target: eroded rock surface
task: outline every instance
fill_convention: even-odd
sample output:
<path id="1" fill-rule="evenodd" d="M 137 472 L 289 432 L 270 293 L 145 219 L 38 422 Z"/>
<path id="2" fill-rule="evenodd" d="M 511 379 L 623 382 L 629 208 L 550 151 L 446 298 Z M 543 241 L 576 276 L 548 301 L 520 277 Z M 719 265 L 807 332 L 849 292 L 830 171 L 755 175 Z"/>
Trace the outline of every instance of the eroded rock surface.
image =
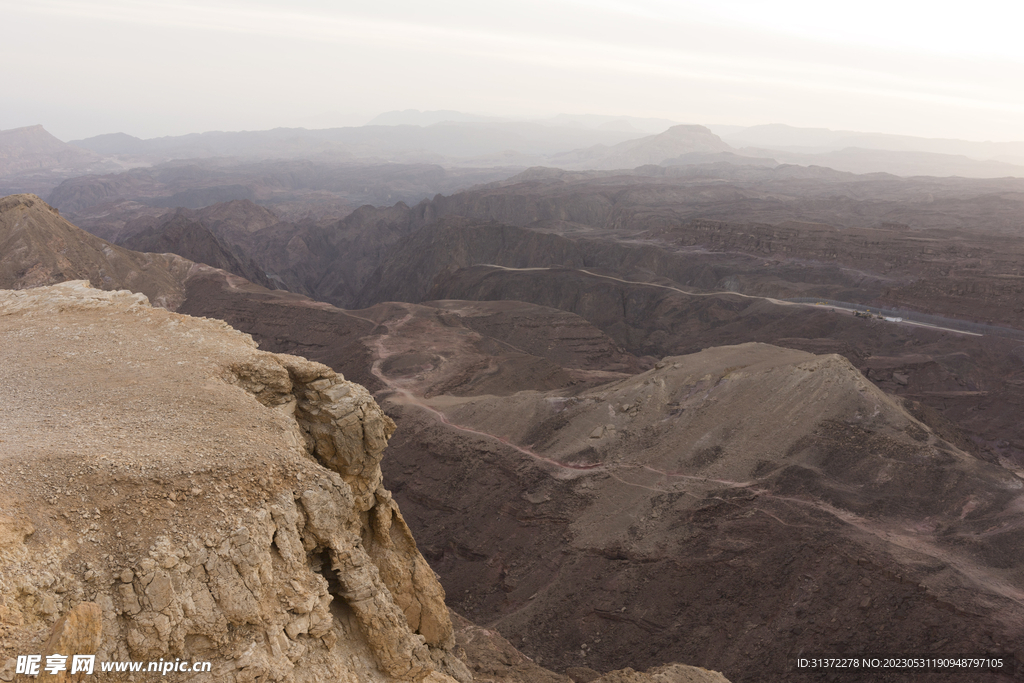
<path id="1" fill-rule="evenodd" d="M 252 340 L 219 321 L 187 317 L 151 307 L 143 295 L 94 290 L 81 280 L 32 290 L 0 291 L 0 471 L 0 679 L 12 680 L 16 654 L 41 653 L 58 620 L 94 618 L 99 626 L 96 661 L 182 659 L 213 662 L 209 681 L 469 681 L 468 669 L 452 654 L 454 637 L 441 586 L 419 552 L 395 502 L 381 484 L 380 457 L 394 426 L 366 391 L 325 366 L 298 357 L 260 352 Z"/>

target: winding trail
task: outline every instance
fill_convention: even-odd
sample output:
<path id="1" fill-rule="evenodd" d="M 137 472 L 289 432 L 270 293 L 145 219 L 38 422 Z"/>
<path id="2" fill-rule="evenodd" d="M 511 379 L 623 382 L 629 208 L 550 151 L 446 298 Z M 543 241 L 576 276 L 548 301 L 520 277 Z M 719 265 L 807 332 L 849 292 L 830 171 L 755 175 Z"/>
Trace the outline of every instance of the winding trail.
<path id="1" fill-rule="evenodd" d="M 721 479 L 711 478 L 705 476 L 689 475 L 683 474 L 679 472 L 670 472 L 656 469 L 648 465 L 639 466 L 651 472 L 658 474 L 667 478 L 677 478 L 707 482 L 712 482 L 724 485 L 730 488 L 741 488 L 749 486 L 755 483 L 750 481 L 742 482 Z"/>
<path id="2" fill-rule="evenodd" d="M 400 318 L 380 322 L 345 312 L 349 316 L 375 325 L 364 339 L 376 357 L 370 371 L 399 403 L 417 407 L 446 427 L 466 435 L 491 441 L 513 450 L 540 464 L 568 473 L 599 473 L 626 487 L 657 493 L 676 493 L 697 501 L 713 498 L 735 505 L 733 501 L 723 499 L 713 494 L 720 487 L 735 489 L 745 488 L 763 503 L 752 502 L 750 509 L 775 523 L 792 528 L 817 528 L 813 525 L 786 521 L 772 507 L 770 501 L 789 507 L 816 510 L 839 522 L 845 528 L 877 538 L 886 543 L 942 561 L 976 591 L 1024 605 L 1024 591 L 999 573 L 941 545 L 934 534 L 917 532 L 894 523 L 882 524 L 820 500 L 777 494 L 759 487 L 757 481 L 736 481 L 658 469 L 650 465 L 618 463 L 567 464 L 512 442 L 509 438 L 452 421 L 443 411 L 433 406 L 384 372 L 382 366 L 395 352 L 389 349 L 389 342 L 397 331 L 416 317 L 410 305 L 402 304 L 407 313 Z M 667 289 L 694 296 L 713 296 L 713 294 L 694 294 L 672 287 L 647 283 L 635 283 L 580 270 L 585 274 L 606 279 Z M 629 481 L 631 472 L 649 480 L 653 474 L 662 479 L 645 483 Z M 944 595 L 943 587 L 938 583 L 928 587 L 938 595 Z M 541 268 L 517 269 L 494 266 L 507 270 L 546 270 Z M 809 305 L 779 301 L 783 305 Z"/>
<path id="3" fill-rule="evenodd" d="M 731 295 L 751 299 L 762 300 L 782 306 L 816 306 L 820 308 L 820 304 L 815 304 L 789 301 L 731 291 L 705 292 L 697 292 L 687 291 L 676 287 L 649 282 L 627 280 L 621 278 L 595 273 L 586 269 L 557 266 L 521 268 L 503 266 L 495 264 L 481 263 L 474 266 L 488 267 L 508 271 L 539 271 L 568 270 L 588 275 L 592 277 L 628 284 L 658 288 L 673 291 L 687 296 L 698 297 L 711 297 Z M 892 324 L 906 325 L 970 336 L 984 336 L 984 334 L 905 319 L 897 323 Z M 858 309 L 829 304 L 828 307 L 852 314 Z"/>
<path id="4" fill-rule="evenodd" d="M 493 268 L 508 271 L 536 271 L 569 270 L 585 274 L 595 278 L 604 279 L 629 284 L 658 288 L 672 291 L 689 296 L 700 297 L 712 297 L 728 295 L 732 295 L 750 299 L 763 300 L 785 306 L 801 306 L 802 304 L 781 300 L 729 291 L 717 292 L 691 292 L 674 287 L 650 282 L 634 281 L 596 273 L 584 269 L 559 266 L 519 268 L 509 267 L 493 264 L 482 263 L 473 265 Z"/>
<path id="5" fill-rule="evenodd" d="M 371 374 L 381 381 L 387 389 L 399 397 L 402 404 L 416 406 L 431 415 L 442 424 L 463 433 L 497 442 L 537 461 L 564 470 L 576 472 L 604 472 L 623 484 L 659 492 L 674 492 L 679 489 L 662 489 L 626 481 L 613 473 L 617 471 L 642 469 L 669 479 L 680 479 L 708 484 L 717 484 L 731 488 L 740 488 L 749 486 L 755 482 L 742 482 L 659 470 L 649 465 L 592 463 L 588 464 L 567 464 L 541 454 L 531 449 L 512 442 L 509 438 L 454 422 L 442 411 L 429 404 L 397 381 L 390 378 L 383 372 L 382 365 L 392 355 L 387 346 L 387 341 L 399 329 L 413 319 L 414 315 L 408 304 L 402 304 L 407 314 L 397 320 L 381 323 L 346 312 L 350 317 L 376 324 L 371 333 L 382 326 L 388 331 L 378 335 L 372 343 L 375 359 L 371 367 Z"/>
<path id="6" fill-rule="evenodd" d="M 410 391 L 385 375 L 381 368 L 382 363 L 390 356 L 386 348 L 386 340 L 398 328 L 404 325 L 414 316 L 410 313 L 394 323 L 394 328 L 387 323 L 383 323 L 388 332 L 377 337 L 373 344 L 377 357 L 371 367 L 371 373 L 381 381 L 388 389 L 402 397 L 402 403 L 415 406 L 431 414 L 441 423 L 458 431 L 498 442 L 538 461 L 563 469 L 575 471 L 584 471 L 602 469 L 602 464 L 572 465 L 563 463 L 511 442 L 508 438 L 452 422 L 443 412 L 430 405 Z"/>

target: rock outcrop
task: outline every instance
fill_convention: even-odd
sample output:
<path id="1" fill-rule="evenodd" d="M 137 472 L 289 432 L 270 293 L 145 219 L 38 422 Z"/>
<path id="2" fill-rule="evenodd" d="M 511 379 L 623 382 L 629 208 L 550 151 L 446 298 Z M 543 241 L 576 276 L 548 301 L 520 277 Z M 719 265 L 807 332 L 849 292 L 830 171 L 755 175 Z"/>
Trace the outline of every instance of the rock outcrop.
<path id="1" fill-rule="evenodd" d="M 326 366 L 293 356 L 260 352 L 250 338 L 215 320 L 191 318 L 151 307 L 143 295 L 95 290 L 80 280 L 51 287 L 0 292 L 0 387 L 0 500 L 0 680 L 14 679 L 15 656 L 61 647 L 95 652 L 97 661 L 210 661 L 212 681 L 470 681 L 470 673 L 452 653 L 455 638 L 440 584 L 420 553 L 391 495 L 381 484 L 380 457 L 395 426 L 362 387 L 346 381 Z M 104 673 L 111 680 L 128 679 L 129 673 Z"/>

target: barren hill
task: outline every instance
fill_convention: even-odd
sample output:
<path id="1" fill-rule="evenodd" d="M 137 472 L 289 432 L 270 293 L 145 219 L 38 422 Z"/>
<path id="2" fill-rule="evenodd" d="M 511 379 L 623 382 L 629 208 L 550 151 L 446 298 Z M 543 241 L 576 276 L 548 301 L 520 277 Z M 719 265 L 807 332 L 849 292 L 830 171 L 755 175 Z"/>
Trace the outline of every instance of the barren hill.
<path id="1" fill-rule="evenodd" d="M 875 387 L 844 359 L 748 343 L 665 360 L 646 373 L 579 391 L 520 392 L 510 397 L 422 397 L 429 373 L 406 383 L 382 403 L 404 426 L 385 471 L 418 534 L 421 549 L 441 573 L 455 607 L 476 620 L 494 624 L 518 646 L 547 665 L 605 668 L 627 656 L 642 665 L 675 658 L 722 670 L 733 681 L 804 680 L 794 666 L 795 652 L 938 652 L 951 642 L 964 651 L 1017 651 L 1024 618 L 1024 594 L 1019 560 L 1021 477 L 963 453 Z M 975 680 L 1004 680 L 990 673 Z"/>
<path id="2" fill-rule="evenodd" d="M 86 232 L 64 220 L 57 211 L 33 195 L 13 195 L 0 199 L 0 287 L 14 289 L 42 286 L 77 279 L 88 279 L 93 285 L 105 289 L 130 289 L 144 294 L 162 306 L 173 309 L 184 299 L 184 282 L 194 263 L 174 254 L 143 254 L 112 245 Z"/>
<path id="3" fill-rule="evenodd" d="M 273 289 L 274 285 L 263 270 L 248 258 L 240 258 L 200 223 L 191 220 L 181 215 L 176 215 L 165 223 L 132 235 L 121 244 L 125 247 L 140 252 L 176 254 L 194 262 L 202 263 L 231 272 L 255 283 Z"/>

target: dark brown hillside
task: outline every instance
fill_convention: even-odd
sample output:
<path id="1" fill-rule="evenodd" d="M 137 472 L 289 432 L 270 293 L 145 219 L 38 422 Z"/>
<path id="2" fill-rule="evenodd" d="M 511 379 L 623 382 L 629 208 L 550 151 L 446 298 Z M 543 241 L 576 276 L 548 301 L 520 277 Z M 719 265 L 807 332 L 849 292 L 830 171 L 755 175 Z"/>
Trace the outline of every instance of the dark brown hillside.
<path id="1" fill-rule="evenodd" d="M 611 339 L 577 315 L 521 302 L 430 302 L 426 305 L 386 304 L 349 312 L 290 292 L 268 290 L 213 268 L 197 268 L 187 283 L 187 298 L 179 310 L 190 315 L 218 318 L 253 336 L 265 349 L 305 356 L 326 364 L 372 390 L 388 388 L 387 377 L 403 383 L 428 376 L 431 394 L 477 395 L 484 393 L 503 395 L 526 389 L 583 386 L 639 372 L 649 365 L 621 349 Z"/>
<path id="2" fill-rule="evenodd" d="M 720 661 L 734 680 L 762 680 L 766 672 L 795 681 L 789 660 L 797 649 L 831 647 L 854 653 L 889 647 L 928 652 L 952 642 L 989 650 L 1014 647 L 1014 602 L 998 596 L 1001 579 L 982 589 L 991 572 L 1016 580 L 1006 554 L 1013 545 L 1013 512 L 1000 512 L 1016 497 L 959 468 L 1012 476 L 961 453 L 947 440 L 956 434 L 916 422 L 848 365 L 834 361 L 797 371 L 804 379 L 786 388 L 786 363 L 815 358 L 798 352 L 741 347 L 631 378 L 602 383 L 561 381 L 556 393 L 522 392 L 555 377 L 518 353 L 522 340 L 538 341 L 536 353 L 549 346 L 540 335 L 562 327 L 554 320 L 515 337 L 527 319 L 543 312 L 517 302 L 446 302 L 425 306 L 386 304 L 348 313 L 309 303 L 324 314 L 321 336 L 309 349 L 320 353 L 345 347 L 336 336 L 346 323 L 371 353 L 365 358 L 400 425 L 386 473 L 455 605 L 510 635 L 517 646 L 551 666 L 640 667 L 684 654 L 707 667 Z M 301 318 L 282 316 L 288 293 L 272 292 L 280 323 L 263 331 L 262 344 L 297 349 Z M 973 552 L 980 531 L 1005 521 L 1007 532 L 971 567 L 942 553 Z M 271 316 L 235 308 L 234 324 L 264 325 Z M 590 356 L 599 368 L 613 359 L 587 351 L 575 361 L 563 356 L 564 369 Z M 811 308 L 803 332 L 835 317 Z M 467 324 L 490 333 L 476 341 L 465 337 Z M 241 305 L 245 287 L 220 290 Z M 699 434 L 712 434 L 708 442 L 678 450 Z M 957 518 L 969 502 L 979 517 Z M 672 431 L 688 423 L 691 436 Z M 724 482 L 752 482 L 744 490 Z M 670 460 L 635 460 L 640 455 Z"/>
<path id="3" fill-rule="evenodd" d="M 215 204 L 196 211 L 183 208 L 158 216 L 142 216 L 127 221 L 121 233 L 121 242 L 141 245 L 151 243 L 134 241 L 137 233 L 159 233 L 178 220 L 187 220 L 208 230 L 243 266 L 227 267 L 231 259 L 211 254 L 209 260 L 195 259 L 239 274 L 255 282 L 267 285 L 255 271 L 263 271 L 274 286 L 340 305 L 353 305 L 359 291 L 393 246 L 422 223 L 416 211 L 401 203 L 387 210 L 365 206 L 350 212 L 341 220 L 320 221 L 307 218 L 294 222 L 281 219 L 273 212 L 246 199 Z M 161 248 L 173 250 L 171 243 L 160 243 Z"/>
<path id="4" fill-rule="evenodd" d="M 1004 457 L 1024 466 L 1024 424 L 1017 417 L 1024 408 L 1024 370 L 1019 339 L 966 335 L 922 327 L 861 319 L 825 306 L 778 305 L 762 299 L 730 294 L 696 296 L 645 284 L 631 284 L 566 268 L 524 271 L 479 267 L 461 270 L 440 281 L 429 295 L 443 298 L 517 299 L 572 312 L 588 320 L 633 353 L 658 357 L 693 352 L 713 346 L 758 341 L 820 353 L 841 353 L 886 391 L 925 404 L 966 430 L 991 458 Z"/>
<path id="5" fill-rule="evenodd" d="M 393 393 L 386 404 L 403 426 L 385 472 L 419 536 L 422 550 L 440 574 L 455 608 L 502 631 L 520 648 L 550 667 L 586 666 L 604 670 L 627 660 L 640 666 L 675 657 L 722 670 L 732 681 L 819 680 L 793 670 L 799 652 L 942 652 L 951 647 L 983 651 L 1018 651 L 1024 616 L 1018 562 L 1020 477 L 964 453 L 908 414 L 841 358 L 749 344 L 666 360 L 645 374 L 576 392 L 521 392 L 506 399 L 476 397 L 427 399 L 455 428 L 444 425 Z M 928 680 L 963 680 L 955 675 L 929 674 Z M 983 675 L 973 680 L 1005 680 Z"/>
<path id="6" fill-rule="evenodd" d="M 303 356 L 328 365 L 348 378 L 374 391 L 383 386 L 371 372 L 373 355 L 360 339 L 373 330 L 377 324 L 357 314 L 352 314 L 287 291 L 272 291 L 225 272 L 211 268 L 199 268 L 188 282 L 185 301 L 178 311 L 189 315 L 222 319 L 236 329 L 252 335 L 263 349 Z"/>
<path id="7" fill-rule="evenodd" d="M 388 209 L 359 208 L 340 220 L 325 224 L 301 222 L 293 226 L 284 224 L 254 233 L 249 246 L 242 247 L 266 270 L 273 273 L 287 288 L 336 305 L 355 307 L 357 295 L 373 271 L 399 241 L 411 233 L 417 224 L 415 211 L 401 204 Z"/>
<path id="8" fill-rule="evenodd" d="M 385 471 L 454 605 L 511 636 L 514 644 L 549 666 L 638 667 L 685 656 L 704 666 L 723 668 L 733 680 L 800 679 L 791 669 L 793 653 L 821 647 L 856 653 L 894 647 L 916 652 L 942 651 L 950 641 L 987 652 L 1015 647 L 1019 605 L 1000 591 L 1017 580 L 1015 565 L 1006 561 L 1014 546 L 1013 475 L 963 454 L 947 440 L 956 434 L 915 421 L 846 362 L 753 345 L 674 360 L 646 374 L 600 383 L 559 380 L 558 388 L 537 393 L 553 375 L 525 362 L 523 340 L 564 353 L 571 347 L 544 343 L 542 335 L 562 329 L 556 318 L 515 336 L 525 323 L 545 311 L 513 302 L 440 302 L 427 306 L 386 304 L 347 313 L 275 291 L 254 308 L 244 286 L 221 287 L 222 299 L 205 299 L 212 309 L 234 299 L 228 319 L 259 334 L 264 347 L 335 353 L 350 367 L 368 364 L 400 426 Z M 587 343 L 580 356 L 562 356 L 563 369 L 601 367 L 614 359 Z M 322 315 L 319 337 L 303 349 L 302 309 Z M 829 312 L 811 309 L 803 332 L 832 319 Z M 973 555 L 981 537 L 993 552 Z M 369 351 L 357 364 L 356 339 Z M 467 339 L 467 325 L 489 334 Z"/>
<path id="9" fill-rule="evenodd" d="M 957 451 L 944 434 L 913 420 L 845 363 L 803 367 L 795 384 L 785 364 L 817 359 L 799 352 L 744 347 L 613 381 L 574 381 L 525 358 L 522 352 L 559 352 L 564 370 L 598 368 L 616 360 L 587 341 L 577 356 L 566 356 L 565 320 L 517 302 L 440 302 L 426 306 L 385 303 L 363 311 L 344 312 L 277 291 L 253 299 L 237 284 L 192 313 L 220 315 L 258 335 L 264 347 L 335 355 L 335 363 L 375 368 L 372 380 L 401 426 L 384 467 L 432 565 L 440 572 L 450 599 L 464 611 L 512 636 L 514 644 L 549 666 L 640 667 L 684 655 L 707 667 L 721 662 L 731 680 L 762 680 L 766 672 L 795 681 L 789 660 L 796 650 L 830 646 L 855 653 L 892 646 L 926 652 L 953 642 L 990 650 L 1013 647 L 1014 602 L 974 587 L 992 571 L 1007 578 L 1015 574 L 1000 552 L 981 557 L 967 580 L 963 560 L 935 559 L 976 546 L 978 532 L 1005 521 L 1010 525 L 994 547 L 1012 548 L 1014 512 L 999 512 L 1013 499 L 968 471 L 989 466 Z M 318 332 L 304 348 L 302 322 L 319 318 Z M 957 520 L 963 505 L 973 499 L 979 517 Z M 527 391 L 555 379 L 556 393 Z M 984 600 L 986 617 L 962 600 Z M 684 446 L 705 432 L 709 443 Z M 829 312 L 811 309 L 805 313 L 828 320 Z M 467 327 L 488 332 L 480 337 L 467 336 Z M 938 527 L 912 522 L 932 516 Z M 672 431 L 688 423 L 691 436 Z M 724 483 L 752 481 L 746 489 Z M 929 492 L 953 487 L 937 499 Z M 368 352 L 355 353 L 357 339 Z"/>
<path id="10" fill-rule="evenodd" d="M 141 252 L 160 253 L 173 253 L 198 263 L 202 263 L 231 272 L 254 283 L 273 289 L 274 285 L 264 272 L 250 259 L 243 261 L 235 255 L 208 230 L 201 224 L 181 216 L 176 216 L 170 220 L 156 227 L 132 235 L 120 244 L 126 248 Z"/>
<path id="11" fill-rule="evenodd" d="M 549 222 L 526 228 L 447 217 L 425 227 L 398 244 L 374 274 L 368 278 L 357 302 L 362 306 L 385 300 L 418 301 L 436 297 L 430 292 L 435 283 L 448 278 L 461 269 L 487 264 L 513 268 L 544 268 L 554 266 L 593 269 L 625 279 L 654 282 L 708 292 L 731 291 L 778 298 L 812 296 L 869 303 L 896 278 L 836 266 L 826 262 L 791 259 L 766 262 L 764 257 L 730 251 L 710 252 L 700 247 L 664 245 L 653 240 L 619 240 L 613 235 L 590 232 L 578 226 Z"/>
<path id="12" fill-rule="evenodd" d="M 614 174 L 549 172 L 539 179 L 537 171 L 509 181 L 435 200 L 432 205 L 437 216 L 458 215 L 480 222 L 495 221 L 577 237 L 648 245 L 718 270 L 718 288 L 771 296 L 795 296 L 801 282 L 833 283 L 834 279 L 817 271 L 830 268 L 845 279 L 864 278 L 853 301 L 904 306 L 911 309 L 1024 328 L 1023 286 L 1024 180 L 1014 178 L 983 180 L 924 178 L 901 179 L 890 176 L 845 174 L 827 170 L 781 167 L 773 170 L 689 167 L 680 171 L 648 168 Z M 759 268 L 737 268 L 728 257 L 743 254 L 759 259 Z M 683 280 L 654 267 L 654 272 L 685 284 Z M 815 273 L 808 278 L 793 274 L 801 269 Z"/>

